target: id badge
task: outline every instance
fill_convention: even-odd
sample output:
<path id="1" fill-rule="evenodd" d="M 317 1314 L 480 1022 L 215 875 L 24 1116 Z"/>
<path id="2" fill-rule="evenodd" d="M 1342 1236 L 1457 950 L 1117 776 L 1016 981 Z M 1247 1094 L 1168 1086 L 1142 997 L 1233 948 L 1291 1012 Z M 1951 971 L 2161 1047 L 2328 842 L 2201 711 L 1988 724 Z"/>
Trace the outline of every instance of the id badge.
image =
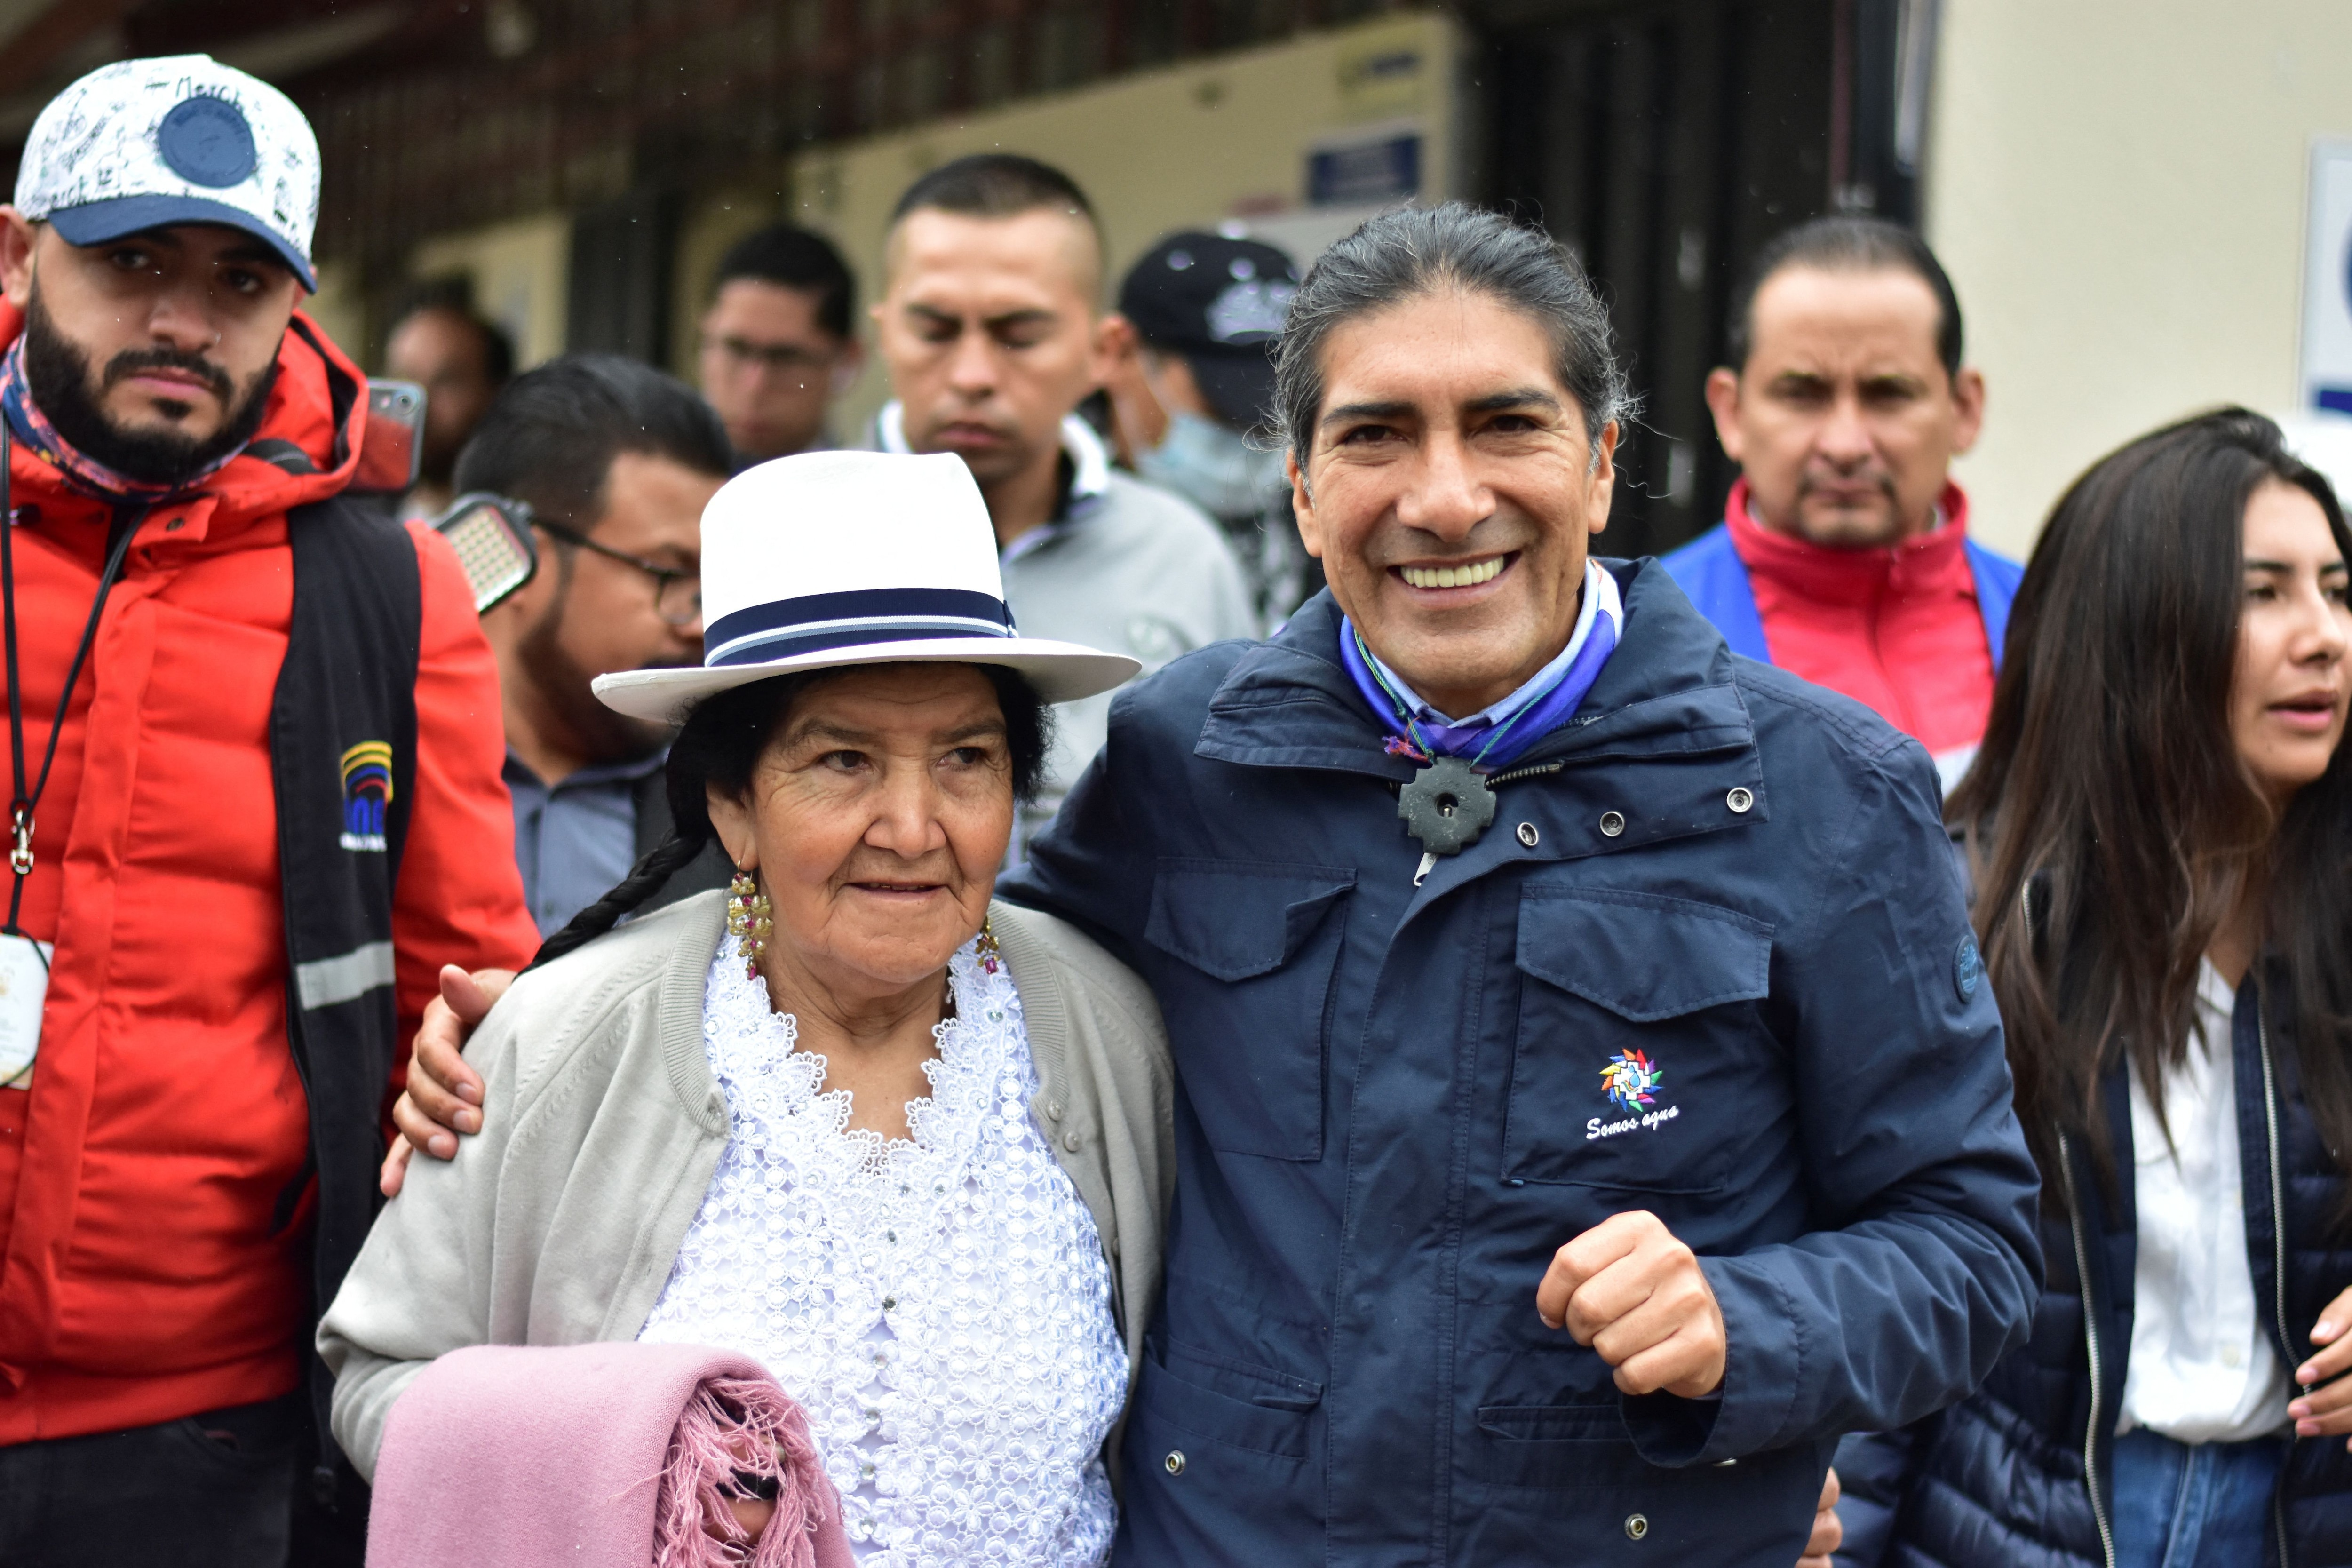
<path id="1" fill-rule="evenodd" d="M 53 945 L 19 935 L 0 935 L 0 1089 L 30 1089 L 37 1049 Z"/>

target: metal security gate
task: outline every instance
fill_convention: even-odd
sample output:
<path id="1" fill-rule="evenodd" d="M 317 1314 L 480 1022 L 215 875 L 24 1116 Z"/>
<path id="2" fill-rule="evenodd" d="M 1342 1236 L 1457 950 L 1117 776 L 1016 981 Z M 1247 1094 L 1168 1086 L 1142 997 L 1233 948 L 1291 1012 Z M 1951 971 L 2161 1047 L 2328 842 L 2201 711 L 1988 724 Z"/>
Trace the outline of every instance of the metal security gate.
<path id="1" fill-rule="evenodd" d="M 1911 220 L 1934 5 L 1916 0 L 1672 0 L 1647 4 L 1532 5 L 1485 15 L 1486 198 L 1541 224 L 1578 254 L 1602 287 L 1643 410 L 1620 449 L 1621 477 L 1604 551 L 1627 556 L 1664 552 L 1714 524 L 1735 471 L 1717 444 L 1702 395 L 1706 373 L 1722 360 L 1729 292 L 1758 247 L 1780 229 L 1838 207 Z"/>

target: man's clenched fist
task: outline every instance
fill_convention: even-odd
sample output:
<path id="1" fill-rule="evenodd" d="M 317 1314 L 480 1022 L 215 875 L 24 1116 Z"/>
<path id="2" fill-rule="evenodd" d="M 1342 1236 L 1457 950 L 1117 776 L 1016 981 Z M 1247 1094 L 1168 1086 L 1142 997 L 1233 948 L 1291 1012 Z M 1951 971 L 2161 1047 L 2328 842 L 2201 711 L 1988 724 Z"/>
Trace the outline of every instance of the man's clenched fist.
<path id="1" fill-rule="evenodd" d="M 1537 1291 L 1537 1310 L 1549 1328 L 1567 1328 L 1580 1344 L 1591 1346 L 1615 1369 L 1614 1382 L 1626 1394 L 1642 1394 L 1662 1390 L 1684 1397 L 1704 1397 L 1720 1388 L 1726 1366 L 1726 1332 L 1720 1309 L 1694 1253 L 1653 1214 L 1639 1211 L 1618 1214 L 1571 1240 L 1558 1250 Z"/>

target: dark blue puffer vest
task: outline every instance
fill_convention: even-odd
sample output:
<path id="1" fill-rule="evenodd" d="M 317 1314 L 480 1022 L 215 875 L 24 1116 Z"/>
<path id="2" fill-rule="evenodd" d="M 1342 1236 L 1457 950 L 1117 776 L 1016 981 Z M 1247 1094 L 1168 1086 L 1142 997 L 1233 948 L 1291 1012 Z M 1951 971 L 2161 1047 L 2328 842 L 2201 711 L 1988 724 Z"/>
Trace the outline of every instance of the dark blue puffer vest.
<path id="1" fill-rule="evenodd" d="M 2104 1185 L 2079 1140 L 2066 1143 L 2067 1169 L 2048 1180 L 2042 1227 L 2046 1276 L 2029 1343 L 2002 1359 L 1978 1393 L 1905 1431 L 1849 1436 L 1837 1454 L 1846 1542 L 1835 1561 L 1844 1568 L 2105 1568 L 2113 1562 L 2111 1451 L 2131 1345 L 2137 1231 L 2127 1077 L 2120 1063 L 2103 1088 L 2120 1186 Z M 2352 1239 L 2330 1223 L 2345 1178 L 2303 1102 L 2295 1052 L 2286 1029 L 2264 1017 L 2261 986 L 2251 973 L 2237 994 L 2231 1030 L 2246 1234 L 2254 1292 L 2274 1349 L 2291 1370 L 2313 1352 L 2310 1331 L 2326 1305 L 2352 1283 Z M 2352 1563 L 2352 1455 L 2336 1436 L 2294 1440 L 2277 1492 L 2266 1563 L 2276 1568 L 2346 1568 Z"/>

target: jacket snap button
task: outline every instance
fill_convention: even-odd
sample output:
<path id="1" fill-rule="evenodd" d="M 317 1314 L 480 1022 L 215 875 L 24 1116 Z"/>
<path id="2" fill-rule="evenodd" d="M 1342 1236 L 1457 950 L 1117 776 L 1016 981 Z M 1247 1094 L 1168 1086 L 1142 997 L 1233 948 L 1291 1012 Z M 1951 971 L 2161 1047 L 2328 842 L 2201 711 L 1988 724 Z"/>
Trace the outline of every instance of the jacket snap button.
<path id="1" fill-rule="evenodd" d="M 1538 832 L 1532 823 L 1523 822 L 1517 826 L 1516 835 L 1519 842 L 1526 847 L 1534 848 L 1538 843 Z"/>
<path id="2" fill-rule="evenodd" d="M 1731 811 L 1737 814 L 1744 814 L 1751 808 L 1754 798 L 1752 793 L 1745 787 L 1733 787 L 1727 795 L 1727 804 Z"/>
<path id="3" fill-rule="evenodd" d="M 1064 1145 L 1066 1150 L 1072 1152 L 1077 1152 L 1082 1144 L 1081 1136 L 1075 1131 L 1065 1135 Z"/>
<path id="4" fill-rule="evenodd" d="M 1181 1476 L 1186 1468 L 1186 1457 L 1181 1450 L 1171 1450 L 1167 1455 L 1163 1462 L 1166 1472 L 1172 1477 Z"/>
<path id="5" fill-rule="evenodd" d="M 1048 1101 L 1045 1110 L 1047 1119 L 1057 1121 L 1063 1117 L 1063 1107 L 1059 1100 Z"/>
<path id="6" fill-rule="evenodd" d="M 1628 1516 L 1624 1522 L 1624 1531 L 1630 1540 L 1639 1541 L 1645 1537 L 1649 1530 L 1649 1522 L 1643 1514 L 1637 1512 Z"/>
<path id="7" fill-rule="evenodd" d="M 1600 818 L 1599 826 L 1603 836 L 1612 837 L 1619 836 L 1624 831 L 1625 820 L 1622 813 L 1612 810 L 1604 813 Z"/>

